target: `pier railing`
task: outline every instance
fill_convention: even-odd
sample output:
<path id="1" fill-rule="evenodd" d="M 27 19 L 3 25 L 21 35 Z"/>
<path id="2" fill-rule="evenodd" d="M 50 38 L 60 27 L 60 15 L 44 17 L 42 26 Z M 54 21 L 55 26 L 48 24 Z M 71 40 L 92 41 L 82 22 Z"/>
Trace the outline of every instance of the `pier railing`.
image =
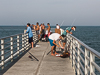
<path id="1" fill-rule="evenodd" d="M 7 66 L 8 63 L 13 62 L 13 59 L 16 59 L 18 57 L 30 48 L 31 48 L 31 46 L 28 41 L 28 34 L 22 34 L 24 33 L 20 34 L 19 34 L 6 37 L 2 38 L 0 38 L 1 42 L 0 40 L 0 58 L 1 56 L 0 61 L 0 68 L 2 69 L 6 68 L 4 67 Z M 35 31 L 34 30 L 32 31 L 34 36 L 33 35 L 34 45 L 37 41 L 37 36 Z"/>
<path id="2" fill-rule="evenodd" d="M 95 58 L 100 59 L 100 53 L 93 49 L 88 46 L 78 39 L 72 35 L 68 34 L 67 35 L 67 41 L 66 48 L 70 47 L 69 48 L 70 54 L 70 59 L 75 72 L 77 75 L 96 75 L 95 71 L 98 70 L 96 71 L 100 72 L 100 65 L 99 65 L 95 62 Z"/>

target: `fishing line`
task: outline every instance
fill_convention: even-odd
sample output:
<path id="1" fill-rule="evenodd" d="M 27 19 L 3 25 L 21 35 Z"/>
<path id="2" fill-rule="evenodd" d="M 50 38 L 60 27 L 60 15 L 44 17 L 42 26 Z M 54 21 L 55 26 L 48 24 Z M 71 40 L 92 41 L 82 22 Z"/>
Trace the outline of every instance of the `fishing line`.
<path id="1" fill-rule="evenodd" d="M 22 25 L 26 27 L 25 30 L 27 28 L 26 24 L 22 23 Z"/>
<path id="2" fill-rule="evenodd" d="M 61 27 L 63 25 L 64 21 L 65 20 L 63 20 L 60 26 Z"/>
<path id="3" fill-rule="evenodd" d="M 71 27 L 74 23 L 76 19 L 74 19 L 71 25 Z"/>

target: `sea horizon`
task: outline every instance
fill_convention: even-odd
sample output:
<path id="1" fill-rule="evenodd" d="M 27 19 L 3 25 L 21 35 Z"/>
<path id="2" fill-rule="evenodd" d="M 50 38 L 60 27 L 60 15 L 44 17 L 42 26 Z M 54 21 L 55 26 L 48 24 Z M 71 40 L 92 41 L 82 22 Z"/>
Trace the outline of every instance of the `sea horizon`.
<path id="1" fill-rule="evenodd" d="M 100 26 L 100 25 L 71 25 L 74 26 Z M 25 25 L 0 25 L 1 26 L 27 26 Z M 61 25 L 64 26 L 72 26 L 70 25 Z M 57 26 L 55 25 L 49 25 L 52 26 Z M 46 24 L 45 26 L 47 26 Z"/>

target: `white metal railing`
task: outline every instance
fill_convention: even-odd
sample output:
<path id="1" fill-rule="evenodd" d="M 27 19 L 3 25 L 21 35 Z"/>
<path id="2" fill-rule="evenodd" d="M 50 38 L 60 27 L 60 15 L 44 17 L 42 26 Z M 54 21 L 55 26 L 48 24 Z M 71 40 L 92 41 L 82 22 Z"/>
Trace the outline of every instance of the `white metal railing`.
<path id="1" fill-rule="evenodd" d="M 70 57 L 70 59 L 74 70 L 77 75 L 96 75 L 95 71 L 96 69 L 99 73 L 100 71 L 100 65 L 99 65 L 95 62 L 95 58 L 96 58 L 100 59 L 100 53 L 93 49 L 88 46 L 78 39 L 72 35 L 71 34 L 67 34 L 66 38 L 67 36 L 67 40 L 66 47 L 67 49 L 69 45 Z"/>
<path id="2" fill-rule="evenodd" d="M 30 48 L 31 48 L 31 46 L 28 42 L 28 34 L 21 33 L 21 34 L 14 35 L 2 38 L 0 38 L 1 41 L 0 44 L 1 42 L 0 47 L 1 45 L 0 50 L 0 59 L 1 57 L 0 62 L 0 68 L 3 69 L 4 69 L 4 68 L 6 64 L 6 63 L 14 61 L 12 60 L 16 58 L 16 57 L 20 57 L 19 56 Z M 34 30 L 32 31 L 34 36 L 33 37 L 34 42 L 35 44 L 37 40 L 37 36 L 35 31 Z"/>

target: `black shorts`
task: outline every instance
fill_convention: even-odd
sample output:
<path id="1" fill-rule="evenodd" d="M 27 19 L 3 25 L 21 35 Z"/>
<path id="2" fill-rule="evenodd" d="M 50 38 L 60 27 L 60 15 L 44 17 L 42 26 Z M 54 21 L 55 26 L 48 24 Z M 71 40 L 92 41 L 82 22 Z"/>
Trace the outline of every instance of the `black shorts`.
<path id="1" fill-rule="evenodd" d="M 39 35 L 39 30 L 38 31 L 37 29 L 36 34 Z"/>
<path id="2" fill-rule="evenodd" d="M 33 42 L 33 37 L 29 37 L 29 43 Z"/>

